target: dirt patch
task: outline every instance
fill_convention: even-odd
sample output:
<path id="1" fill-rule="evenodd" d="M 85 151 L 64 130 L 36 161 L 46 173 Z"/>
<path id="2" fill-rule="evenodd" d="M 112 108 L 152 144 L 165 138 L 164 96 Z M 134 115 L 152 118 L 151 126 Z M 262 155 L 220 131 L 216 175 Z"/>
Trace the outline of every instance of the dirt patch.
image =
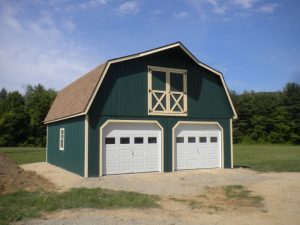
<path id="1" fill-rule="evenodd" d="M 206 191 L 199 195 L 186 196 L 176 197 L 170 197 L 169 200 L 188 205 L 192 209 L 200 209 L 204 210 L 207 214 L 215 213 L 226 210 L 227 211 L 243 211 L 260 210 L 263 212 L 265 211 L 262 196 L 256 195 L 252 192 L 248 190 L 242 185 L 228 185 L 230 186 L 216 187 L 205 187 Z"/>
<path id="2" fill-rule="evenodd" d="M 11 160 L 3 154 L 0 154 L 0 195 L 11 193 L 15 192 L 19 190 L 34 191 L 52 191 L 56 189 L 55 185 L 46 179 L 42 177 L 35 172 L 31 171 L 26 171 L 19 167 L 15 162 Z"/>

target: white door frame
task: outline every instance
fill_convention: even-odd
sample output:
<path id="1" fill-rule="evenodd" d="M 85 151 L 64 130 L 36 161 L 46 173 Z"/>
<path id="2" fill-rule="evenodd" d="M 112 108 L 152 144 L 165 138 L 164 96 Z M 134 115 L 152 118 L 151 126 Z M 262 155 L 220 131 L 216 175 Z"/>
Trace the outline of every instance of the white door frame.
<path id="1" fill-rule="evenodd" d="M 197 126 L 202 125 L 216 125 L 220 128 L 221 132 L 221 168 L 224 168 L 224 131 L 222 127 L 218 122 L 214 121 L 179 121 L 173 126 L 172 131 L 172 169 L 173 173 L 175 170 L 175 149 L 176 145 L 175 141 L 176 139 L 175 134 L 175 130 L 178 126 L 183 125 L 193 125 Z"/>
<path id="2" fill-rule="evenodd" d="M 164 170 L 164 129 L 157 120 L 113 120 L 109 119 L 104 123 L 102 125 L 99 129 L 99 141 L 100 139 L 99 146 L 99 177 L 103 176 L 103 159 L 104 161 L 103 154 L 103 145 L 104 141 L 103 132 L 104 129 L 107 125 L 115 123 L 116 124 L 120 123 L 125 124 L 154 124 L 158 126 L 161 130 L 161 153 L 160 161 L 161 159 L 160 168 L 160 172 L 163 172 Z"/>

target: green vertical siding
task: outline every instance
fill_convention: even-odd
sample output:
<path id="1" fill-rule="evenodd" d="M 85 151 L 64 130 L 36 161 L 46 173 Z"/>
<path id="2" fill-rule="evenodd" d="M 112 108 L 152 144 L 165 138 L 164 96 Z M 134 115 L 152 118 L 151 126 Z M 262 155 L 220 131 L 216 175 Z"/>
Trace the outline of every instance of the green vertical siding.
<path id="1" fill-rule="evenodd" d="M 48 162 L 55 165 L 80 175 L 83 176 L 84 174 L 84 117 L 76 117 L 71 119 L 70 119 L 48 124 Z M 65 139 L 64 150 L 59 150 L 59 132 L 60 128 L 65 128 Z"/>
<path id="2" fill-rule="evenodd" d="M 143 57 L 114 64 L 110 68 L 94 100 L 89 112 L 89 176 L 98 176 L 99 172 L 99 127 L 108 119 L 117 119 L 124 120 L 128 119 L 147 120 L 157 120 L 164 128 L 164 171 L 172 171 L 172 127 L 179 121 L 218 121 L 224 130 L 224 146 L 225 168 L 231 167 L 230 124 L 230 119 L 234 116 L 221 81 L 220 77 L 209 71 L 200 67 L 193 61 L 179 48 L 175 48 L 169 50 Z M 188 116 L 184 117 L 149 116 L 147 111 L 148 107 L 147 102 L 147 66 L 155 66 L 182 69 L 187 70 Z M 158 86 L 160 81 L 156 80 Z"/>

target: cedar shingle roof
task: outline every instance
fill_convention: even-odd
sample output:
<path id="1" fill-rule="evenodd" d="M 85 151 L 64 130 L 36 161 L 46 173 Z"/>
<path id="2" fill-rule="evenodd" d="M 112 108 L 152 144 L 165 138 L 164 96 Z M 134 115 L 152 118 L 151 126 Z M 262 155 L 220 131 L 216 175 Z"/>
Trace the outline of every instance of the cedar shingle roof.
<path id="1" fill-rule="evenodd" d="M 74 115 L 79 114 L 84 112 L 95 89 L 102 75 L 106 65 L 106 63 L 103 63 L 83 76 L 66 87 L 60 91 L 58 93 L 44 121 L 46 123 Z"/>

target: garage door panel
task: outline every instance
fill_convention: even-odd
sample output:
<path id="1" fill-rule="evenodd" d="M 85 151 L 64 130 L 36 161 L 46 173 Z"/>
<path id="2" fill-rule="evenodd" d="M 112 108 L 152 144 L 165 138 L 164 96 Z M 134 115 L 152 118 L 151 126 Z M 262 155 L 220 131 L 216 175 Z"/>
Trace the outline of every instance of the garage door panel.
<path id="1" fill-rule="evenodd" d="M 186 163 L 187 169 L 193 169 L 198 168 L 198 160 L 196 159 L 189 159 L 186 161 L 187 165 Z"/>
<path id="2" fill-rule="evenodd" d="M 133 165 L 133 171 L 136 172 L 144 171 L 145 169 L 145 162 L 143 161 L 141 162 L 134 162 Z"/>
<path id="3" fill-rule="evenodd" d="M 199 167 L 197 168 L 207 168 L 207 159 L 203 159 L 203 158 L 199 160 Z"/>
<path id="4" fill-rule="evenodd" d="M 147 164 L 147 169 L 148 171 L 152 171 L 156 169 L 158 166 L 159 168 L 158 159 L 157 159 L 153 161 L 148 161 Z"/>
<path id="5" fill-rule="evenodd" d="M 146 153 L 146 157 L 158 157 L 160 154 L 158 146 L 157 148 L 152 148 L 148 149 L 148 151 Z"/>
<path id="6" fill-rule="evenodd" d="M 109 150 L 111 151 L 107 151 L 106 154 L 107 159 L 118 159 L 119 157 L 119 151 L 115 150 Z"/>
<path id="7" fill-rule="evenodd" d="M 119 152 L 121 160 L 122 159 L 127 159 L 131 158 L 131 150 L 129 149 L 122 149 L 118 150 L 115 150 Z"/>
<path id="8" fill-rule="evenodd" d="M 181 155 L 184 156 L 185 154 L 185 150 L 182 146 L 180 149 L 180 146 L 177 150 L 177 155 Z"/>
<path id="9" fill-rule="evenodd" d="M 119 165 L 119 169 L 120 167 L 119 172 L 120 173 L 127 173 L 131 171 L 131 163 L 129 162 L 120 162 Z"/>
<path id="10" fill-rule="evenodd" d="M 106 166 L 106 172 L 113 173 L 118 173 L 119 169 L 119 164 L 115 163 L 107 163 Z"/>
<path id="11" fill-rule="evenodd" d="M 214 159 L 210 161 L 210 165 L 212 168 L 216 168 L 219 167 L 220 162 L 219 159 Z"/>
<path id="12" fill-rule="evenodd" d="M 185 152 L 187 157 L 194 157 L 198 155 L 198 148 L 194 147 L 189 147 L 191 148 L 185 148 Z"/>
<path id="13" fill-rule="evenodd" d="M 183 169 L 200 168 L 210 168 L 221 167 L 221 138 L 221 131 L 219 127 L 215 124 L 211 125 L 210 124 L 202 125 L 201 124 L 197 125 L 180 125 L 175 129 L 174 136 L 175 134 L 174 140 L 182 142 L 180 143 L 176 143 L 175 148 L 175 165 L 177 170 Z M 182 139 L 178 139 L 179 136 Z"/>
<path id="14" fill-rule="evenodd" d="M 145 150 L 143 149 L 133 149 L 132 152 L 133 152 L 133 156 L 136 158 L 145 158 Z"/>

